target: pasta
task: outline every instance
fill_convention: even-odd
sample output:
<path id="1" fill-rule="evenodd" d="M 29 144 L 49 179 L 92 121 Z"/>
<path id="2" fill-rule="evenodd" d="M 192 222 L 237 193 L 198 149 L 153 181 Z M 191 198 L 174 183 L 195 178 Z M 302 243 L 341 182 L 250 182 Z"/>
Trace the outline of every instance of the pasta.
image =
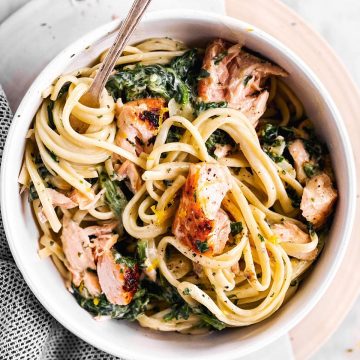
<path id="1" fill-rule="evenodd" d="M 44 100 L 35 117 L 33 127 L 29 132 L 19 183 L 27 190 L 41 234 L 39 254 L 41 258 L 51 257 L 69 289 L 81 306 L 97 317 L 137 320 L 141 326 L 159 330 L 199 334 L 209 330 L 251 325 L 270 317 L 294 293 L 304 274 L 319 254 L 337 196 L 327 149 L 318 141 L 301 102 L 283 79 L 287 74 L 283 69 L 253 55 L 248 50 L 221 40 L 211 42 L 205 50 L 188 49 L 185 44 L 168 38 L 148 39 L 134 46 L 127 46 L 101 96 L 99 108 L 89 108 L 81 103 L 81 98 L 88 90 L 100 64 L 59 77 L 43 94 Z"/>

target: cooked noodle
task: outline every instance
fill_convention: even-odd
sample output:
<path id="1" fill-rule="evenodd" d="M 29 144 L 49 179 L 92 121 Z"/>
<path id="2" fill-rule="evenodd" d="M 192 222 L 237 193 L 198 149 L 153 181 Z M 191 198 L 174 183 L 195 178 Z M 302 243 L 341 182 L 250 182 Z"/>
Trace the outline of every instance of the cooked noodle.
<path id="1" fill-rule="evenodd" d="M 70 75 L 61 76 L 44 93 L 45 98 L 36 115 L 33 128 L 26 146 L 25 160 L 19 181 L 27 187 L 33 186 L 38 196 L 33 202 L 34 211 L 41 233 L 39 254 L 41 258 L 50 256 L 71 289 L 71 267 L 64 253 L 60 235 L 64 219 L 69 217 L 82 227 L 109 223 L 117 217 L 106 199 L 105 190 L 101 188 L 98 177 L 104 171 L 111 179 L 115 172 L 112 156 L 117 156 L 123 161 L 128 160 L 139 168 L 143 182 L 140 188 L 128 202 L 122 214 L 123 236 L 131 238 L 135 245 L 137 240 L 145 241 L 148 254 L 146 272 L 156 271 L 175 289 L 192 310 L 201 305 L 226 326 L 234 327 L 250 325 L 266 319 L 278 309 L 293 290 L 293 281 L 299 279 L 314 259 L 300 260 L 296 254 L 309 254 L 320 246 L 316 232 L 311 230 L 309 243 L 280 242 L 271 224 L 289 222 L 307 233 L 307 225 L 289 195 L 289 189 L 301 199 L 303 186 L 292 172 L 284 169 L 289 163 L 277 163 L 265 152 L 255 128 L 241 111 L 228 108 L 214 108 L 200 112 L 194 120 L 175 114 L 162 121 L 150 153 L 135 154 L 115 144 L 117 103 L 105 89 L 102 94 L 99 108 L 90 108 L 80 103 L 81 97 L 87 92 L 99 65 L 82 69 Z M 190 165 L 199 162 L 224 165 L 231 188 L 221 204 L 233 222 L 242 223 L 242 229 L 219 255 L 207 256 L 198 253 L 172 234 L 171 229 Z M 279 78 L 271 77 L 267 110 L 260 120 L 259 126 L 270 124 L 285 126 L 294 123 L 298 137 L 307 138 L 306 129 L 312 124 L 304 115 L 304 109 L 296 94 Z M 131 67 L 135 64 L 166 64 L 186 51 L 184 44 L 168 39 L 152 39 L 135 46 L 128 46 L 116 64 Z M 189 316 L 168 318 L 173 307 L 160 305 L 152 298 L 146 311 L 136 317 L 142 326 L 165 331 L 201 333 L 202 317 L 194 310 Z M 227 133 L 238 146 L 237 152 L 218 159 L 209 154 L 206 144 L 210 136 L 219 129 Z M 50 185 L 63 194 L 76 189 L 87 205 L 68 208 L 54 206 L 47 190 Z M 179 141 L 168 142 L 169 131 L 176 127 L 182 131 Z M 47 179 L 43 179 L 39 166 L 46 167 Z M 58 96 L 64 86 L 69 86 L 66 95 Z"/>

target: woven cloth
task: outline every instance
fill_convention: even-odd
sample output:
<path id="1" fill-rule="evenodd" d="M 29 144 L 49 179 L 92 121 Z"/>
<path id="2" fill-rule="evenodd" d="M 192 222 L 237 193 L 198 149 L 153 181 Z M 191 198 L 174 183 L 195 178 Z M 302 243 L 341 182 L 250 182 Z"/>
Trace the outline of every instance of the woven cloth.
<path id="1" fill-rule="evenodd" d="M 0 360 L 11 360 L 106 360 L 118 359 L 99 350 L 82 341 L 64 328 L 46 311 L 31 292 L 15 264 L 8 246 L 0 214 L 0 341 Z M 1 161 L 6 138 L 12 119 L 12 114 L 3 90 L 0 85 L 0 163 Z"/>

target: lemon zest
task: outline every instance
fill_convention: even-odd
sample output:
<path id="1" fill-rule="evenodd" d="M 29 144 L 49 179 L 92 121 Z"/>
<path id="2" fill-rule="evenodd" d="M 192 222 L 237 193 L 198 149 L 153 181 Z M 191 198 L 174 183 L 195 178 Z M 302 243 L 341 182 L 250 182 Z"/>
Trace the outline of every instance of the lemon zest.
<path id="1" fill-rule="evenodd" d="M 279 244 L 279 239 L 277 235 L 274 235 L 270 237 L 269 238 L 268 240 L 274 244 L 277 245 Z"/>
<path id="2" fill-rule="evenodd" d="M 151 209 L 155 215 L 157 219 L 156 224 L 161 224 L 165 219 L 166 215 L 166 211 L 164 210 L 157 210 L 155 205 L 154 205 L 150 207 L 152 208 Z"/>
<path id="3" fill-rule="evenodd" d="M 93 302 L 96 307 L 99 303 L 100 301 L 97 297 L 93 299 Z"/>

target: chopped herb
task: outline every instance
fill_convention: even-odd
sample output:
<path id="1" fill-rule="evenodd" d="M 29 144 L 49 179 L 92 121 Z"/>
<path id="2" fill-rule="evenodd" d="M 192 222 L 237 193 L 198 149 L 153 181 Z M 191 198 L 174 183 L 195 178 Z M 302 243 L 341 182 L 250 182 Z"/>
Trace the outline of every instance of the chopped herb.
<path id="1" fill-rule="evenodd" d="M 281 155 L 277 155 L 276 153 L 269 151 L 265 151 L 268 156 L 276 163 L 278 163 L 282 162 L 285 158 Z"/>
<path id="2" fill-rule="evenodd" d="M 189 295 L 190 293 L 190 289 L 189 288 L 185 288 L 183 291 L 183 295 Z"/>
<path id="3" fill-rule="evenodd" d="M 201 79 L 206 78 L 210 76 L 210 73 L 206 70 L 202 68 L 200 71 L 199 76 L 198 74 L 198 79 Z"/>
<path id="4" fill-rule="evenodd" d="M 242 232 L 243 228 L 242 222 L 238 221 L 240 222 L 232 222 L 230 225 L 231 229 L 231 233 L 234 237 L 235 236 Z"/>
<path id="5" fill-rule="evenodd" d="M 307 177 L 311 178 L 312 177 L 319 171 L 318 165 L 317 167 L 315 164 L 308 162 L 307 162 L 303 164 L 303 169 Z"/>
<path id="6" fill-rule="evenodd" d="M 215 65 L 217 65 L 228 55 L 228 51 L 226 50 L 222 52 L 217 55 L 218 56 L 213 57 L 213 61 Z"/>
<path id="7" fill-rule="evenodd" d="M 261 242 L 264 242 L 265 240 L 263 236 L 259 233 L 258 235 L 258 239 L 259 238 Z"/>
<path id="8" fill-rule="evenodd" d="M 252 75 L 246 75 L 243 80 L 243 83 L 245 87 L 246 87 L 248 83 L 253 77 Z"/>
<path id="9" fill-rule="evenodd" d="M 99 119 L 103 117 L 103 115 L 98 115 L 97 118 L 99 118 Z"/>
<path id="10" fill-rule="evenodd" d="M 127 137 L 125 140 L 131 145 L 134 147 L 136 147 L 136 144 L 129 139 Z"/>
<path id="11" fill-rule="evenodd" d="M 134 269 L 137 263 L 137 261 L 135 258 L 123 256 L 116 252 L 114 252 L 115 256 L 115 259 L 116 263 L 123 264 L 132 269 Z"/>
<path id="12" fill-rule="evenodd" d="M 209 246 L 207 242 L 208 241 L 204 241 L 196 240 L 195 243 L 195 245 L 198 251 L 201 251 L 199 252 L 204 253 L 209 250 Z"/>

